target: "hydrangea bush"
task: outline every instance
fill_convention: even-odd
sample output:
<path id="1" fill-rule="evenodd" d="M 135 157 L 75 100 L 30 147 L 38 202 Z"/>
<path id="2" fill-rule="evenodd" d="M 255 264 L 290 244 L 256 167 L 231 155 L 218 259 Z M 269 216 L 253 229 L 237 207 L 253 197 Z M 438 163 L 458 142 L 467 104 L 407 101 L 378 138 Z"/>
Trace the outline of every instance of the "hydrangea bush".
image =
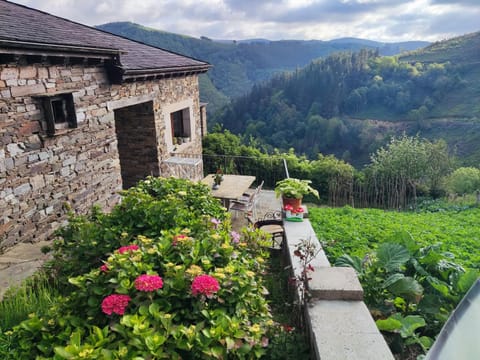
<path id="1" fill-rule="evenodd" d="M 116 247 L 93 259 L 89 271 L 68 279 L 74 290 L 61 299 L 47 314 L 35 314 L 8 333 L 9 347 L 1 357 L 7 359 L 33 358 L 42 359 L 250 359 L 262 357 L 269 342 L 268 335 L 273 325 L 268 305 L 265 299 L 266 291 L 259 276 L 265 269 L 265 259 L 268 255 L 263 246 L 267 244 L 264 235 L 258 230 L 244 229 L 242 235 L 232 231 L 228 216 L 212 217 L 205 208 L 203 215 L 197 213 L 180 215 L 173 227 L 161 229 L 156 225 L 152 226 L 159 231 L 154 233 L 149 227 L 142 226 L 146 234 L 138 234 L 128 222 L 113 243 Z M 200 200 L 191 198 L 185 189 L 197 186 L 185 181 L 185 187 L 176 191 L 186 191 L 174 197 L 170 191 L 160 192 L 157 188 L 164 189 L 179 180 L 151 179 L 138 186 L 142 193 L 156 198 L 150 201 L 154 208 L 160 200 L 165 211 L 170 212 L 172 206 L 178 206 L 178 197 L 192 206 Z M 129 220 L 136 211 L 143 212 L 148 206 L 143 200 L 138 202 L 143 210 L 129 209 L 126 203 L 135 202 L 132 197 L 121 206 Z M 170 204 L 162 201 L 162 196 L 177 199 Z M 80 226 L 76 228 L 80 233 L 84 230 Z M 138 191 L 132 189 L 127 196 Z M 87 228 L 91 223 L 85 222 Z"/>

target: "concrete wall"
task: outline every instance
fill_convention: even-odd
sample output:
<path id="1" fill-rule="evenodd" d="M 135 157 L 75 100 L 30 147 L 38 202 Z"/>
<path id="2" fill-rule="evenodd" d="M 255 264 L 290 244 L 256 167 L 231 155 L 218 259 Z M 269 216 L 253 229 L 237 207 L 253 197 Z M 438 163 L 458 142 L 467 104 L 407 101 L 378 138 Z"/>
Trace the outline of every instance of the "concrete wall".
<path id="1" fill-rule="evenodd" d="M 353 269 L 331 267 L 323 249 L 318 245 L 320 251 L 311 264 L 315 270 L 309 273 L 310 278 L 309 288 L 312 298 L 306 306 L 304 315 L 311 346 L 312 358 L 324 360 L 395 360 L 390 350 L 363 301 L 363 290 Z M 295 276 L 299 276 L 302 270 L 299 258 L 293 254 L 300 241 L 309 239 L 315 244 L 320 244 L 308 219 L 304 219 L 303 222 L 284 222 L 286 237 L 286 256 L 291 265 Z"/>
<path id="2" fill-rule="evenodd" d="M 65 219 L 65 203 L 69 203 L 77 213 L 85 213 L 95 202 L 108 210 L 119 200 L 117 193 L 122 187 L 117 137 L 115 131 L 115 110 L 140 103 L 151 102 L 154 122 L 152 136 L 156 138 L 148 144 L 155 143 L 158 158 L 155 165 L 160 175 L 169 176 L 168 167 L 162 166 L 162 161 L 172 156 L 173 149 L 169 149 L 165 119 L 168 115 L 164 109 L 175 107 L 175 104 L 189 102 L 196 129 L 190 142 L 182 145 L 181 152 L 201 154 L 200 113 L 197 75 L 170 79 L 136 82 L 119 85 L 110 85 L 104 67 L 77 65 L 48 65 L 36 64 L 21 66 L 15 63 L 0 65 L 0 250 L 19 242 L 32 242 L 46 239 Z M 65 91 L 72 92 L 78 124 L 78 128 L 62 130 L 59 134 L 52 137 L 46 135 L 45 116 L 40 96 Z"/>

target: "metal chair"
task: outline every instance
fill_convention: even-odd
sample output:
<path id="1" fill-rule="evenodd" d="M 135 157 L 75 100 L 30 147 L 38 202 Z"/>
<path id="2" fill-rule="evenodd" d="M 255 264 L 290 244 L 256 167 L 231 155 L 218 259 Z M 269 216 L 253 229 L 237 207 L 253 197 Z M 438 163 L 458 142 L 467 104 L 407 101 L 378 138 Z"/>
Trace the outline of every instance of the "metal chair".
<path id="1" fill-rule="evenodd" d="M 254 228 L 260 229 L 265 232 L 271 235 L 272 239 L 272 249 L 282 249 L 286 240 L 285 237 L 285 232 L 283 224 L 282 215 L 281 211 L 275 211 L 273 212 L 267 212 L 262 220 L 252 221 L 252 219 L 247 217 L 248 221 L 252 223 Z"/>
<path id="2" fill-rule="evenodd" d="M 248 192 L 243 193 L 241 197 L 236 200 L 238 201 L 242 201 L 247 202 L 250 197 L 253 193 L 257 193 L 258 195 L 262 189 L 264 182 L 265 181 L 262 181 L 259 186 L 257 186 L 252 192 L 251 190 Z"/>
<path id="3" fill-rule="evenodd" d="M 244 212 L 247 218 L 251 215 L 256 216 L 256 203 L 258 195 L 256 191 L 250 195 L 250 196 L 247 201 L 233 200 L 230 203 L 229 211 L 230 210 L 236 211 L 235 212 L 235 217 L 237 216 L 237 212 Z"/>
<path id="4" fill-rule="evenodd" d="M 237 210 L 245 213 L 247 217 L 250 215 L 256 216 L 256 203 L 258 199 L 259 193 L 260 193 L 264 183 L 263 180 L 258 187 L 251 193 L 244 193 L 240 198 L 231 201 L 231 204 L 229 210 L 235 210 L 235 218 L 237 215 Z"/>

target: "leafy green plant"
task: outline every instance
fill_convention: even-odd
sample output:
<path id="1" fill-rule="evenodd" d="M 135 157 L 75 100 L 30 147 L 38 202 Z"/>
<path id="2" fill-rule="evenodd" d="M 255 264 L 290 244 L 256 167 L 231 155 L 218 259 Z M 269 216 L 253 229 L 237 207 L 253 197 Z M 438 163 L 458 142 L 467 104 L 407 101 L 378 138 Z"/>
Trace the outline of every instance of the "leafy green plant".
<path id="1" fill-rule="evenodd" d="M 294 198 L 299 199 L 308 194 L 311 194 L 318 198 L 319 196 L 318 191 L 311 187 L 310 185 L 312 181 L 308 180 L 293 178 L 287 178 L 277 182 L 275 188 L 275 193 L 278 198 L 281 195 L 288 198 Z"/>
<path id="2" fill-rule="evenodd" d="M 83 218 L 72 228 L 76 235 L 94 228 L 97 235 L 111 215 L 114 219 L 119 238 L 107 247 L 117 246 L 101 255 L 98 262 L 91 262 L 89 270 L 67 279 L 74 290 L 66 293 L 48 312 L 33 314 L 3 337 L 5 346 L 0 348 L 0 357 L 7 359 L 32 358 L 141 359 L 223 359 L 228 358 L 249 359 L 260 358 L 266 353 L 268 338 L 274 324 L 265 296 L 266 292 L 260 274 L 264 272 L 268 256 L 266 235 L 259 230 L 247 228 L 240 234 L 233 232 L 228 219 L 222 220 L 205 215 L 194 217 L 182 209 L 180 202 L 201 204 L 209 199 L 198 199 L 196 193 L 171 193 L 169 189 L 177 180 L 158 179 L 142 185 L 128 194 L 142 195 L 136 202 L 133 196 L 122 202 L 123 217 L 118 213 L 96 216 L 90 222 Z M 148 208 L 157 206 L 164 197 L 172 201 L 161 202 L 162 210 L 168 214 L 177 206 L 181 207 L 174 226 L 160 230 L 149 218 Z M 106 246 L 89 238 L 90 247 L 99 246 L 93 255 Z M 132 227 L 131 218 L 142 220 L 139 228 Z M 140 219 L 136 212 L 147 214 L 146 218 Z M 140 228 L 149 235 L 138 234 Z"/>
<path id="3" fill-rule="evenodd" d="M 421 346 L 422 350 L 426 352 L 433 344 L 433 339 L 426 336 L 419 336 L 416 330 L 426 325 L 425 321 L 421 316 L 415 315 L 409 315 L 405 317 L 398 313 L 397 313 L 386 319 L 380 319 L 376 321 L 377 326 L 380 330 L 394 334 L 398 337 L 392 340 L 392 343 L 400 343 L 401 341 L 405 341 L 405 345 L 410 345 L 417 344 Z"/>
<path id="4" fill-rule="evenodd" d="M 357 272 L 365 293 L 365 300 L 373 315 L 378 319 L 377 324 L 381 330 L 388 332 L 388 341 L 393 351 L 406 354 L 410 351 L 410 346 L 419 345 L 424 352 L 432 345 L 433 339 L 438 333 L 452 311 L 480 274 L 478 270 L 467 270 L 453 262 L 452 254 L 439 252 L 439 246 L 432 245 L 424 247 L 420 247 L 412 236 L 405 232 L 398 232 L 387 242 L 379 244 L 376 250 L 368 253 L 363 260 L 359 256 L 342 255 L 335 262 L 335 266 L 352 266 Z"/>
<path id="5" fill-rule="evenodd" d="M 69 288 L 68 277 L 81 274 L 101 265 L 105 254 L 131 242 L 138 235 L 156 237 L 161 235 L 162 231 L 173 228 L 189 228 L 193 235 L 202 230 L 209 218 L 215 218 L 221 220 L 226 219 L 227 215 L 219 201 L 211 196 L 208 187 L 200 183 L 194 183 L 184 179 L 169 178 L 169 179 L 148 177 L 145 181 L 141 181 L 137 186 L 126 191 L 122 192 L 122 202 L 113 209 L 111 213 L 104 214 L 97 208 L 93 208 L 89 216 L 77 216 L 71 215 L 68 225 L 62 228 L 57 232 L 58 238 L 55 242 L 53 260 L 49 265 L 54 276 L 65 288 Z"/>

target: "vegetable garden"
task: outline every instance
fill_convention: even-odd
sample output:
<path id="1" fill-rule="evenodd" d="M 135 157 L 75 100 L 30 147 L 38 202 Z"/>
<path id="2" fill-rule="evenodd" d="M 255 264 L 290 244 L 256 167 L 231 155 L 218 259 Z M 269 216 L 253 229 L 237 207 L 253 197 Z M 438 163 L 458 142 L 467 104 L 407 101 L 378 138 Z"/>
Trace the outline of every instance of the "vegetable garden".
<path id="1" fill-rule="evenodd" d="M 480 208 L 450 206 L 444 207 L 440 206 L 429 206 L 427 210 L 415 212 L 398 212 L 373 209 L 333 208 L 309 208 L 310 219 L 330 261 L 337 266 L 351 266 L 357 271 L 364 290 L 365 301 L 392 350 L 401 359 L 411 359 L 426 352 L 450 314 L 480 274 Z"/>

